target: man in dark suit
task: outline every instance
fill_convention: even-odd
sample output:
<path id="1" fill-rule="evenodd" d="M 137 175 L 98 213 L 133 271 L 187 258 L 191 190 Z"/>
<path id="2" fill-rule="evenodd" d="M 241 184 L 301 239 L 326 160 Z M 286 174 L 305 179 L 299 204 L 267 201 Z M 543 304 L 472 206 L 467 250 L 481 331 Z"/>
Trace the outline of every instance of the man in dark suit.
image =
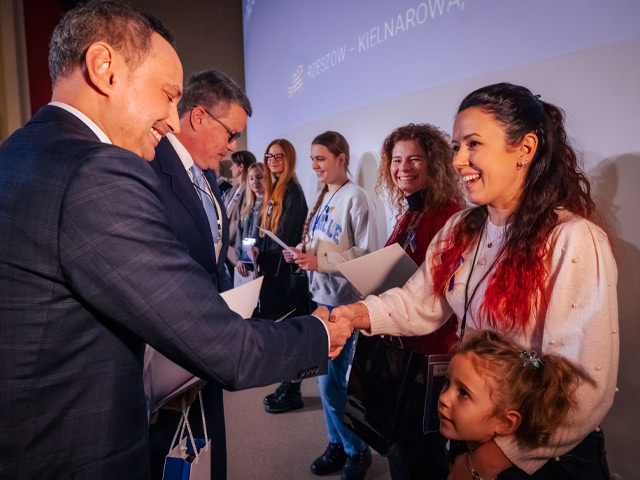
<path id="1" fill-rule="evenodd" d="M 119 2 L 92 2 L 67 13 L 52 35 L 49 61 L 53 85 L 52 104 L 41 109 L 27 125 L 13 134 L 0 149 L 0 479 L 143 479 L 149 476 L 148 424 L 142 377 L 145 342 L 201 378 L 235 389 L 273 383 L 282 379 L 309 376 L 322 369 L 328 354 L 336 356 L 351 330 L 351 323 L 331 323 L 307 316 L 278 323 L 243 319 L 230 311 L 211 284 L 211 276 L 189 256 L 185 247 L 176 240 L 161 203 L 161 185 L 147 161 L 154 157 L 156 145 L 167 132 L 180 130 L 176 105 L 182 90 L 182 68 L 169 34 L 157 20 Z"/>
<path id="2" fill-rule="evenodd" d="M 224 73 L 214 70 L 193 74 L 186 82 L 183 94 L 178 104 L 180 131 L 174 134 L 170 133 L 159 142 L 154 160 L 150 163 L 162 183 L 163 203 L 177 239 L 187 247 L 190 255 L 210 274 L 213 285 L 220 292 L 231 288 L 231 281 L 226 269 L 226 256 L 229 243 L 229 223 L 214 172 L 227 153 L 236 150 L 236 142 L 246 125 L 247 117 L 252 111 L 250 102 L 240 87 Z M 206 423 L 213 444 L 211 477 L 217 480 L 226 478 L 226 445 L 222 388 L 214 382 L 206 385 L 202 392 Z M 164 461 L 180 419 L 180 413 L 161 409 L 150 429 L 152 478 L 161 480 Z M 202 437 L 200 404 L 196 401 L 192 406 L 189 416 L 195 435 Z M 207 202 L 214 207 L 213 212 L 221 212 L 220 218 L 209 218 L 203 205 Z M 204 192 L 198 186 L 193 173 L 199 174 L 199 168 L 205 179 Z"/>

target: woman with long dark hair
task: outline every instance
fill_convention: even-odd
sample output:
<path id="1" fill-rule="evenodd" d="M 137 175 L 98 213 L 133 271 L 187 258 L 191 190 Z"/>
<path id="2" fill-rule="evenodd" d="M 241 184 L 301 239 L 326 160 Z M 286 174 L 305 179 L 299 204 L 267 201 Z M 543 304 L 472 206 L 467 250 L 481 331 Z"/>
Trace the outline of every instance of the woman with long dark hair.
<path id="1" fill-rule="evenodd" d="M 453 216 L 429 246 L 425 264 L 404 286 L 333 311 L 333 316 L 350 316 L 357 326 L 375 334 L 418 335 L 428 333 L 441 325 L 453 311 L 469 329 L 490 329 L 530 350 L 561 355 L 585 370 L 594 380 L 593 385 L 585 383 L 576 390 L 577 407 L 554 432 L 548 446 L 533 448 L 518 443 L 513 435 L 500 435 L 476 448 L 470 455 L 459 455 L 452 466 L 451 478 L 521 478 L 561 478 L 608 479 L 603 437 L 598 425 L 613 403 L 618 365 L 619 345 L 616 284 L 617 269 L 606 233 L 594 223 L 595 211 L 588 182 L 567 139 L 562 111 L 520 86 L 503 83 L 480 88 L 467 96 L 459 107 L 453 130 L 454 164 L 475 207 Z"/>

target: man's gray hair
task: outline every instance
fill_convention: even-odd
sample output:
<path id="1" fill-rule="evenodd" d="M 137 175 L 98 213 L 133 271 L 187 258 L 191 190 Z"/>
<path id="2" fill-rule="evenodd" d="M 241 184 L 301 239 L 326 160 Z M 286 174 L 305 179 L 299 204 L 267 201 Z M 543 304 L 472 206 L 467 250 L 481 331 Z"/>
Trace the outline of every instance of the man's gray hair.
<path id="1" fill-rule="evenodd" d="M 184 92 L 178 104 L 178 113 L 180 117 L 191 110 L 196 106 L 202 106 L 208 109 L 212 115 L 221 117 L 225 115 L 230 107 L 234 104 L 241 106 L 248 116 L 252 116 L 252 108 L 248 98 L 240 86 L 227 75 L 217 70 L 207 70 L 192 75 L 187 81 L 184 86 Z"/>
<path id="2" fill-rule="evenodd" d="M 151 35 L 156 32 L 173 45 L 174 39 L 168 29 L 156 18 L 128 4 L 106 0 L 88 2 L 67 12 L 55 28 L 50 42 L 49 61 L 50 76 L 54 85 L 59 77 L 64 77 L 83 64 L 87 50 L 95 42 L 102 41 L 113 47 L 122 57 L 132 71 L 139 67 L 151 51 Z"/>

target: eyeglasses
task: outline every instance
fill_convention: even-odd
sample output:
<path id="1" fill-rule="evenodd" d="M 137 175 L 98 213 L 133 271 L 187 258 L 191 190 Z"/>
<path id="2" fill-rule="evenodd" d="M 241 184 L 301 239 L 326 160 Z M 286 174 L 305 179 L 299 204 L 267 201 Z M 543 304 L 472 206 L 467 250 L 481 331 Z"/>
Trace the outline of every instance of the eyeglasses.
<path id="1" fill-rule="evenodd" d="M 283 161 L 285 155 L 283 154 L 268 154 L 270 153 L 264 155 L 266 156 L 264 157 L 266 161 L 279 161 L 277 162 Z"/>
<path id="2" fill-rule="evenodd" d="M 208 112 L 206 108 L 200 106 L 208 116 L 209 116 L 223 127 L 227 132 L 229 136 L 228 139 L 228 143 L 232 143 L 239 139 L 241 137 L 242 133 L 243 132 L 235 132 L 230 129 L 230 128 L 217 118 L 212 115 Z M 192 107 L 196 109 L 197 106 Z"/>

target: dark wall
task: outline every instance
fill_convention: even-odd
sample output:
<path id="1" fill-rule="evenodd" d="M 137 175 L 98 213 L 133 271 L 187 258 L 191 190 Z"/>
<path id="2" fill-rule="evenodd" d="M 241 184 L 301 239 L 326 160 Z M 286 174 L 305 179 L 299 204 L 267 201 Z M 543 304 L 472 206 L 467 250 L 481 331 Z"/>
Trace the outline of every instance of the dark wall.
<path id="1" fill-rule="evenodd" d="M 181 2 L 161 0 L 131 0 L 131 3 L 155 15 L 171 30 L 176 39 L 177 49 L 183 64 L 185 78 L 198 71 L 213 68 L 223 71 L 244 87 L 244 65 L 242 23 L 242 0 L 190 0 Z"/>
<path id="2" fill-rule="evenodd" d="M 215 68 L 223 71 L 244 87 L 244 65 L 242 23 L 242 0 L 191 0 L 180 2 L 164 0 L 130 0 L 130 3 L 156 16 L 171 30 L 175 37 L 178 51 L 183 64 L 185 78 L 200 70 Z M 51 33 L 64 12 L 73 6 L 78 0 L 49 1 L 45 2 L 39 0 L 23 0 L 30 95 L 32 114 L 49 101 L 51 96 L 51 88 L 47 62 L 48 46 Z"/>

